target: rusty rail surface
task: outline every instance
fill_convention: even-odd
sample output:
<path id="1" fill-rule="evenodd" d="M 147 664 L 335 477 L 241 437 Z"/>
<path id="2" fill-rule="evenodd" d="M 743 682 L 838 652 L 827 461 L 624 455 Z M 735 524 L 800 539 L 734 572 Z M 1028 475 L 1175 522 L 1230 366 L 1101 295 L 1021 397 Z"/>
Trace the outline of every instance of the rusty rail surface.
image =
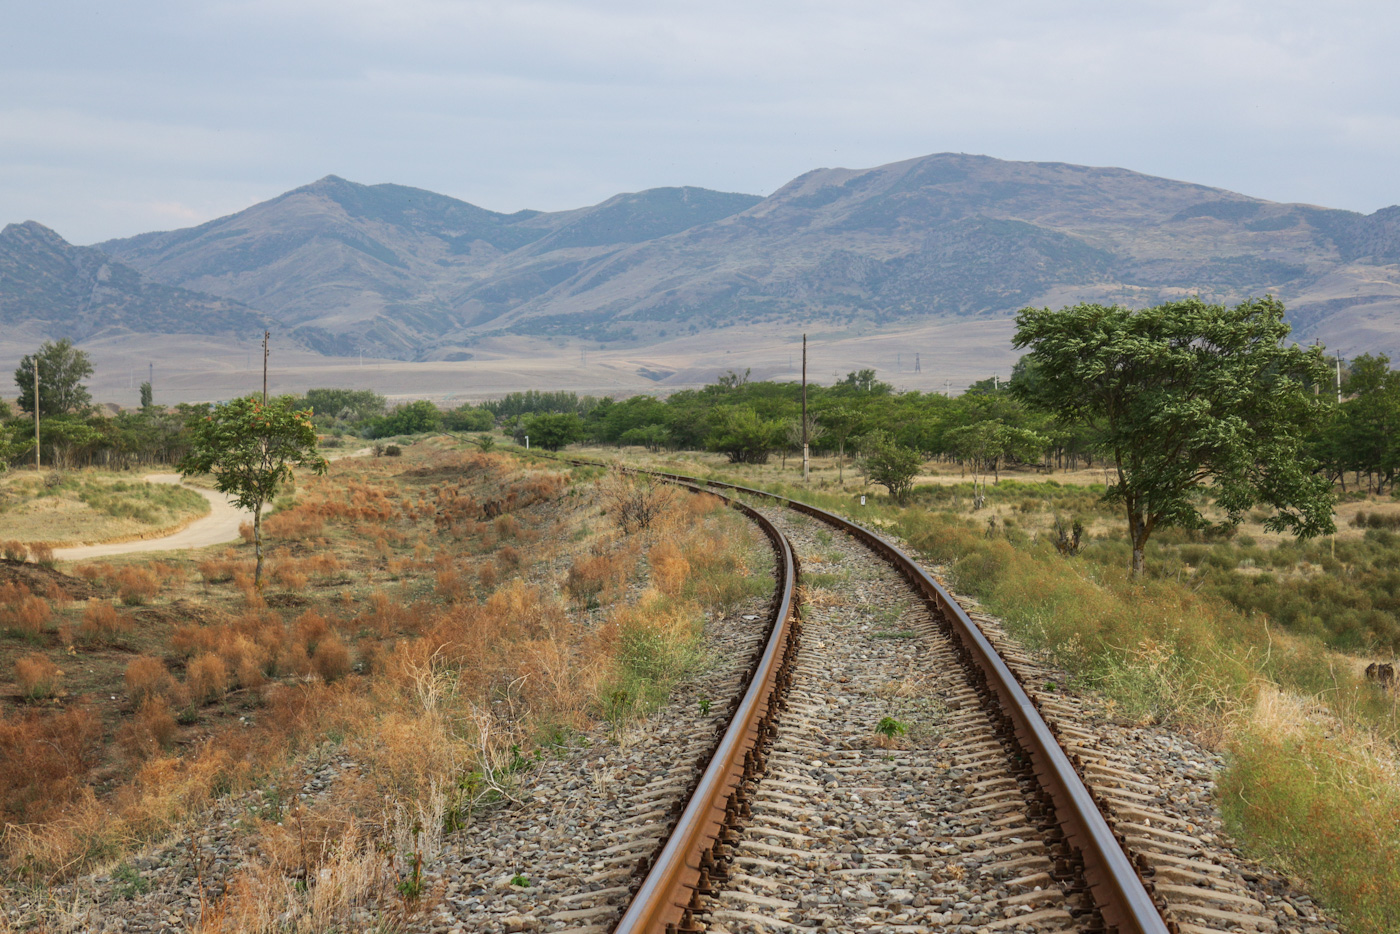
<path id="1" fill-rule="evenodd" d="M 697 896 L 709 891 L 711 873 L 723 862 L 723 848 L 736 819 L 749 809 L 745 784 L 764 768 L 761 744 L 774 733 L 773 720 L 790 680 L 801 627 L 793 614 L 798 568 L 790 543 L 769 520 L 743 502 L 694 485 L 688 478 L 666 478 L 695 491 L 720 496 L 758 524 L 773 545 L 777 558 L 779 584 L 772 612 L 772 629 L 760 655 L 749 670 L 748 688 L 738 702 L 730 722 L 670 836 L 654 860 L 638 891 L 615 929 L 620 934 L 696 930 L 692 916 Z"/>
<path id="2" fill-rule="evenodd" d="M 1128 934 L 1173 934 L 1155 901 L 1052 731 L 1005 661 L 952 595 L 899 547 L 866 527 L 824 509 L 754 488 L 674 474 L 623 468 L 623 472 L 645 474 L 698 490 L 697 484 L 768 499 L 842 529 L 868 545 L 899 569 L 924 598 L 932 611 L 951 630 L 965 660 L 996 698 L 1023 752 L 1030 759 L 1046 805 L 1051 809 L 1070 850 L 1061 855 L 1057 869 L 1078 868 L 1107 930 Z M 683 909 L 675 902 L 682 890 L 692 885 L 703 892 L 707 887 L 698 859 L 692 866 L 690 852 L 713 852 L 695 842 L 720 827 L 724 814 L 716 814 L 713 798 L 701 801 L 701 788 L 714 797 L 735 781 L 734 758 L 740 732 L 746 741 L 756 744 L 761 737 L 736 717 L 720 746 L 731 757 L 720 765 L 713 761 L 676 829 L 616 930 L 617 934 L 646 934 L 692 930 L 689 906 Z M 736 499 L 725 497 L 760 524 L 788 563 L 794 561 L 788 542 L 763 516 Z M 754 678 L 739 711 L 758 710 L 759 676 Z M 786 616 L 776 624 L 763 662 L 777 666 L 776 633 Z M 581 466 L 616 467 L 593 461 L 568 461 Z M 784 614 L 791 612 L 790 596 L 784 596 Z"/>

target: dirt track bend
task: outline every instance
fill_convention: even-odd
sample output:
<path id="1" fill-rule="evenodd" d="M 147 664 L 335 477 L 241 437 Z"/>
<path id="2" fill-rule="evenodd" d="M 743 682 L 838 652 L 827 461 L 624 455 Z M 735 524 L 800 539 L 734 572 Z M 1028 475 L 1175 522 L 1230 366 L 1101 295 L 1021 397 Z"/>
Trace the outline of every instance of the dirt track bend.
<path id="1" fill-rule="evenodd" d="M 54 557 L 59 560 L 80 560 L 149 551 L 169 551 L 204 547 L 238 539 L 238 526 L 249 519 L 251 514 L 232 505 L 224 494 L 185 484 L 186 488 L 198 493 L 210 502 L 210 512 L 176 532 L 156 538 L 54 549 Z M 146 482 L 180 484 L 179 474 L 153 474 L 145 477 Z"/>

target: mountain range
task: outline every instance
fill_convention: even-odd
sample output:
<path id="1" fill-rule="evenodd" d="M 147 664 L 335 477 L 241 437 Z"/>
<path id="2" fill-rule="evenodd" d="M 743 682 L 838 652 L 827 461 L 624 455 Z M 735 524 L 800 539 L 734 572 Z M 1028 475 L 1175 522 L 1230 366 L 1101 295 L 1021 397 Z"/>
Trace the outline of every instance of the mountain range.
<path id="1" fill-rule="evenodd" d="M 37 223 L 11 224 L 0 235 L 0 323 L 80 340 L 113 328 L 152 333 L 245 334 L 270 322 L 319 354 L 429 361 L 469 360 L 482 344 L 509 338 L 570 340 L 598 347 L 646 347 L 687 335 L 723 343 L 730 328 L 901 329 L 927 320 L 1004 319 L 1024 305 L 1059 305 L 1088 300 L 1144 305 L 1190 294 L 1228 303 L 1269 292 L 1285 300 L 1298 340 L 1320 338 L 1346 352 L 1383 349 L 1400 359 L 1400 206 L 1369 214 L 1283 203 L 1123 170 L 944 153 L 862 170 L 820 169 L 799 176 L 766 198 L 690 187 L 647 189 L 573 211 L 497 213 L 433 192 L 391 184 L 362 185 L 331 176 L 201 226 L 78 247 Z"/>

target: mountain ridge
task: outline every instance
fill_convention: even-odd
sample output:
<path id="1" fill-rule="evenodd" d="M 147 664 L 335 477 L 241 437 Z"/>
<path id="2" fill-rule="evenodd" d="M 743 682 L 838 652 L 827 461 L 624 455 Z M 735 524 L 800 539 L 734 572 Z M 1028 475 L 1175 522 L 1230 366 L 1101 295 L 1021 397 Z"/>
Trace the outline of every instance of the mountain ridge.
<path id="1" fill-rule="evenodd" d="M 1277 203 L 1197 183 L 1158 178 L 1124 169 L 1045 162 L 1010 162 L 979 155 L 938 153 L 864 169 L 820 168 L 801 174 L 766 197 L 679 186 L 619 194 L 597 204 L 567 211 L 499 213 L 426 190 L 391 184 L 363 185 L 332 175 L 199 226 L 107 241 L 94 247 L 156 284 L 194 292 L 266 315 L 312 349 L 331 355 L 367 354 L 406 360 L 466 359 L 484 340 L 574 340 L 640 348 L 671 337 L 744 327 L 830 326 L 848 330 L 899 328 L 921 320 L 1002 319 L 1025 305 L 1055 305 L 1084 300 L 1143 305 L 1191 294 L 1228 303 L 1269 291 L 1286 301 L 1300 337 L 1339 336 L 1357 345 L 1400 349 L 1385 316 L 1400 303 L 1400 205 L 1366 215 L 1311 205 Z"/>

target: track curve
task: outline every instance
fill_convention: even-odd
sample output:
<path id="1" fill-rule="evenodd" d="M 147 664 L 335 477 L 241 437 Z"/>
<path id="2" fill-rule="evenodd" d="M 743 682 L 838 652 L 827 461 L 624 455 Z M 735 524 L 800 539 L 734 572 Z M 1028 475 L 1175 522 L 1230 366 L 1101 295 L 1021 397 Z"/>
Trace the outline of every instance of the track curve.
<path id="1" fill-rule="evenodd" d="M 1070 851 L 1057 868 L 1078 870 L 1104 928 L 1124 934 L 1170 934 L 1178 928 L 1164 920 L 1161 907 L 1136 869 L 1051 728 L 1001 655 L 950 593 L 899 547 L 872 530 L 829 511 L 754 488 L 712 480 L 556 457 L 574 465 L 613 468 L 697 489 L 756 497 L 811 516 L 856 538 L 893 565 L 922 596 L 931 611 L 954 637 L 963 664 L 980 691 L 1001 713 L 1025 756 L 1030 760 L 1040 788 L 1040 803 L 1054 818 Z M 692 925 L 699 894 L 706 891 L 714 842 L 706 846 L 697 841 L 725 841 L 725 825 L 715 823 L 716 799 L 700 801 L 697 793 L 678 824 L 672 837 L 616 930 L 619 934 L 703 930 Z M 711 763 L 716 779 L 705 786 L 713 793 L 724 791 L 732 825 L 747 804 L 741 787 L 744 774 L 753 772 L 759 763 L 751 761 L 743 772 L 734 770 L 732 758 L 724 764 Z M 760 513 L 731 496 L 725 496 L 752 517 L 789 557 L 793 548 Z M 752 698 L 759 685 L 755 677 L 740 709 L 749 711 L 764 707 L 766 716 L 781 703 L 781 698 L 762 703 Z M 729 731 L 759 738 L 772 726 L 743 725 L 736 716 Z M 775 648 L 771 641 L 764 660 L 792 650 Z M 693 893 L 691 899 L 678 900 L 687 888 Z"/>

